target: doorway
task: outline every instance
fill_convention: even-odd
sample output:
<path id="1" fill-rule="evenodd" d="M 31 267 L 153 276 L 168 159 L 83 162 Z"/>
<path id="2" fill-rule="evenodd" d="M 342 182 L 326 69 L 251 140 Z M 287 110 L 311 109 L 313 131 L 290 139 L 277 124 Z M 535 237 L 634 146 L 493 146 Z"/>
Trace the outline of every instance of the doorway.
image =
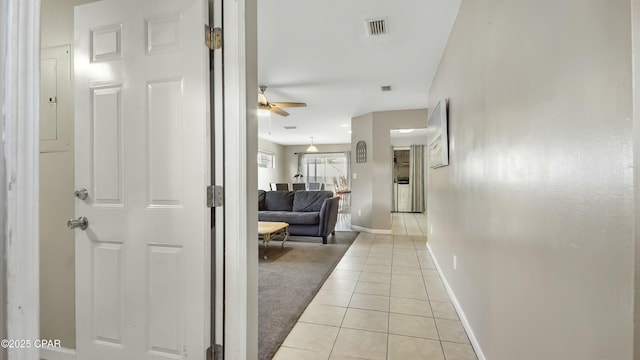
<path id="1" fill-rule="evenodd" d="M 125 244 L 119 240 L 128 236 L 108 235 L 103 238 L 93 238 L 101 231 L 101 222 L 98 214 L 89 215 L 90 225 L 86 232 L 91 241 L 77 240 L 77 244 L 87 243 L 94 245 L 93 256 L 80 256 L 74 259 L 74 236 L 74 232 L 65 229 L 66 220 L 75 218 L 74 203 L 78 213 L 84 214 L 93 211 L 85 205 L 96 205 L 112 213 L 119 208 L 126 208 L 133 199 L 140 199 L 144 202 L 149 202 L 144 211 L 148 213 L 167 213 L 174 210 L 183 213 L 195 203 L 184 194 L 195 191 L 198 204 L 205 201 L 205 188 L 203 184 L 193 186 L 185 184 L 182 188 L 177 186 L 185 181 L 189 182 L 195 179 L 206 180 L 206 174 L 216 173 L 215 169 L 206 169 L 205 161 L 199 161 L 197 166 L 204 175 L 198 175 L 189 171 L 190 177 L 183 177 L 181 171 L 174 171 L 169 168 L 178 164 L 185 172 L 186 160 L 179 158 L 180 154 L 187 154 L 195 149 L 196 141 L 186 141 L 178 136 L 185 134 L 194 123 L 176 122 L 179 117 L 186 119 L 198 119 L 202 117 L 184 116 L 175 111 L 189 110 L 198 107 L 197 101 L 201 101 L 199 108 L 203 110 L 211 106 L 204 106 L 205 97 L 192 93 L 189 98 L 183 97 L 180 92 L 189 87 L 189 75 L 180 75 L 176 77 L 180 70 L 172 75 L 168 75 L 159 80 L 145 81 L 148 95 L 145 101 L 137 102 L 146 105 L 147 111 L 154 111 L 154 107 L 165 109 L 147 116 L 147 128 L 151 131 L 156 131 L 146 136 L 122 136 L 124 129 L 131 127 L 132 121 L 126 122 L 122 120 L 135 118 L 126 114 L 127 98 L 121 94 L 125 93 L 132 94 L 133 82 L 128 85 L 126 92 L 122 92 L 120 84 L 128 80 L 98 80 L 98 86 L 88 85 L 92 96 L 90 101 L 83 100 L 82 104 L 86 103 L 92 106 L 102 106 L 101 110 L 88 117 L 92 122 L 92 134 L 79 132 L 81 140 L 89 138 L 95 139 L 97 135 L 108 133 L 114 137 L 100 140 L 103 145 L 107 143 L 107 148 L 92 147 L 90 161 L 112 161 L 112 165 L 107 172 L 102 172 L 105 168 L 100 164 L 93 166 L 94 176 L 99 173 L 106 174 L 107 186 L 105 186 L 105 176 L 88 182 L 92 186 L 88 188 L 89 200 L 81 199 L 74 199 L 74 165 L 73 150 L 83 145 L 69 140 L 66 151 L 43 153 L 40 163 L 46 168 L 40 181 L 43 197 L 57 195 L 60 201 L 53 201 L 58 211 L 50 211 L 45 207 L 43 211 L 43 227 L 52 224 L 60 233 L 55 237 L 45 228 L 41 233 L 54 244 L 51 251 L 47 251 L 48 257 L 41 257 L 45 265 L 41 267 L 41 277 L 44 281 L 41 290 L 41 333 L 38 337 L 45 338 L 64 339 L 61 343 L 63 349 L 62 353 L 72 353 L 77 345 L 77 337 L 84 336 L 90 333 L 75 326 L 81 319 L 75 316 L 84 312 L 80 304 L 74 301 L 79 297 L 74 295 L 83 288 L 84 279 L 74 278 L 78 263 L 83 264 L 85 258 L 101 259 L 102 263 L 90 265 L 95 271 L 97 266 L 112 258 L 118 263 L 127 260 L 123 256 Z M 188 283 L 179 281 L 176 276 L 183 272 L 188 274 L 196 263 L 186 257 L 188 247 L 184 244 L 169 244 L 162 240 L 163 234 L 180 232 L 179 228 L 173 226 L 165 231 L 158 232 L 148 254 L 143 256 L 148 260 L 139 262 L 141 273 L 151 269 L 159 270 L 160 264 L 174 264 L 176 269 L 166 272 L 165 276 L 156 277 L 164 279 L 155 286 L 142 286 L 141 288 L 153 293 L 180 283 L 184 284 L 170 291 L 174 296 L 138 296 L 148 300 L 161 299 L 165 305 L 169 303 L 180 306 L 194 298 L 197 293 L 202 293 L 203 298 L 209 297 L 207 285 L 209 281 L 198 282 L 197 287 L 206 291 L 187 291 Z M 126 283 L 131 283 L 135 277 L 130 276 L 112 277 L 109 282 L 113 287 L 96 286 L 96 289 L 104 289 L 97 298 L 112 299 L 100 302 L 99 306 L 107 309 L 116 316 L 105 316 L 99 323 L 99 327 L 91 327 L 100 334 L 92 334 L 100 337 L 101 341 L 117 345 L 121 340 L 120 331 L 125 321 L 129 321 L 135 314 L 118 316 L 130 301 L 118 297 L 125 289 Z M 87 67 L 104 60 L 102 70 L 108 68 L 110 63 L 117 62 L 122 43 L 130 54 L 135 39 L 120 38 L 127 35 L 121 23 L 117 19 L 112 21 L 116 25 L 92 26 L 86 34 L 92 34 L 91 53 L 93 57 L 89 63 L 76 62 L 75 66 L 83 66 Z M 73 49 L 74 29 L 74 6 L 81 6 L 88 1 L 73 0 L 62 3 L 44 0 L 42 31 L 50 36 L 43 40 L 43 46 L 51 38 L 55 41 L 68 41 L 68 48 Z M 163 14 L 157 15 L 152 14 L 145 18 L 148 36 L 145 40 L 151 45 L 146 48 L 147 56 L 157 60 L 163 54 L 170 53 L 171 47 L 167 34 L 171 35 L 171 28 L 182 27 L 181 32 L 186 33 L 185 26 L 202 22 L 207 23 L 205 19 L 194 22 L 182 21 L 183 16 L 168 17 Z M 127 138 L 132 139 L 138 138 L 145 142 L 149 142 L 146 149 L 140 149 L 140 154 L 146 154 L 150 161 L 147 166 L 135 166 L 148 170 L 147 180 L 135 181 L 139 184 L 148 181 L 151 186 L 150 191 L 129 191 L 124 195 L 125 180 L 135 177 L 131 166 L 125 164 L 131 157 L 123 153 L 122 147 Z M 187 313 L 177 312 L 170 317 L 157 317 L 153 322 L 155 331 L 149 334 L 157 341 L 168 339 L 168 334 L 161 329 L 174 328 L 188 323 Z M 55 101 L 43 105 L 49 107 L 53 104 L 73 109 L 73 96 L 51 96 Z M 131 228 L 137 221 L 132 219 L 133 214 L 126 214 L 121 220 L 108 225 L 114 229 L 123 228 Z M 179 338 L 175 338 L 174 347 L 156 347 L 155 352 L 166 352 L 179 354 L 185 348 L 194 348 L 194 346 L 181 346 Z M 70 284 L 63 288 L 60 296 L 56 296 L 47 285 L 53 283 L 53 288 L 60 292 L 62 286 L 56 286 L 56 281 L 49 281 L 52 275 Z M 204 259 L 201 255 L 214 242 L 205 238 L 214 234 L 207 224 L 207 230 L 200 229 L 206 240 L 199 257 Z M 204 216 L 188 217 L 192 220 L 198 218 L 204 223 L 213 217 L 208 214 L 209 210 L 204 210 L 207 206 L 202 206 L 200 211 Z M 215 341 L 223 341 L 221 336 L 223 324 L 220 320 L 221 316 L 211 323 L 216 325 L 220 335 Z M 157 231 L 160 226 L 148 226 L 136 236 Z M 204 128 L 196 133 L 205 134 L 205 129 L 213 129 L 217 124 L 205 125 L 204 121 L 197 124 Z M 61 352 L 50 352 L 44 351 L 43 358 L 57 358 Z M 73 111 L 69 116 L 60 117 L 69 122 L 66 127 L 73 127 Z M 211 286 L 224 284 L 224 279 L 219 275 L 216 281 L 211 281 Z M 65 259 L 65 267 L 61 270 L 57 263 L 49 263 L 60 259 Z M 184 225 L 183 230 L 197 228 L 187 221 L 181 221 Z M 204 76 L 192 77 L 192 83 L 203 83 Z M 102 7 L 114 2 L 101 1 L 90 4 Z M 51 160 L 52 155 L 63 158 L 57 163 L 65 163 L 64 167 Z M 207 319 L 211 308 L 202 311 L 204 316 L 197 316 L 197 318 Z M 191 106 L 184 106 L 179 103 L 181 98 L 189 100 Z M 221 271 L 213 271 L 212 275 L 224 273 L 224 263 L 220 262 Z M 205 260 L 199 271 L 205 271 L 210 265 L 205 264 L 210 260 Z M 187 46 L 183 39 L 179 51 L 183 54 Z M 200 53 L 206 51 L 203 41 L 198 44 Z M 204 336 L 186 336 L 182 339 L 202 339 Z M 219 215 L 218 230 L 224 223 L 224 217 Z M 67 256 L 61 249 L 60 243 L 67 245 Z M 199 152 L 195 158 L 204 157 L 209 151 Z M 208 326 L 191 326 L 184 329 L 202 329 Z M 219 182 L 224 183 L 221 169 L 218 173 Z M 194 238 L 201 235 L 193 236 L 173 236 L 184 239 Z M 176 296 L 186 292 L 192 294 L 187 298 Z M 187 67 L 187 69 L 200 69 L 204 70 L 205 66 Z M 107 272 L 100 276 L 108 278 L 107 274 L 116 275 L 113 271 Z M 44 314 L 53 314 L 59 318 L 52 319 Z M 90 74 L 99 76 L 106 75 L 95 71 Z M 115 127 L 103 127 L 110 121 Z M 54 82 L 54 87 L 61 87 L 61 82 Z M 173 59 L 168 65 L 181 63 Z M 78 174 L 84 174 L 76 170 L 76 183 L 78 183 Z M 202 28 L 197 26 L 198 35 L 202 34 Z M 49 219 L 52 214 L 59 216 L 54 220 Z M 132 256 L 131 248 L 129 247 L 127 258 Z M 224 147 L 224 143 L 220 140 L 216 145 Z M 113 47 L 107 42 L 115 39 Z M 158 37 L 155 37 L 154 29 L 158 29 Z M 61 203 L 66 204 L 67 211 L 59 211 L 65 208 Z M 114 105 L 115 111 L 110 111 L 110 105 Z M 196 58 L 205 59 L 209 56 L 198 56 Z M 81 96 L 90 92 L 80 91 Z M 59 307 L 65 307 L 66 311 L 61 311 Z M 223 301 L 222 294 L 217 300 Z M 120 111 L 124 112 L 124 117 L 120 116 Z M 193 314 L 193 306 L 188 314 Z M 154 313 L 146 313 L 150 318 Z M 180 8 L 175 11 L 188 11 Z M 112 115 L 113 120 L 105 118 Z M 211 141 L 208 135 L 205 141 Z M 73 58 L 73 53 L 66 53 Z M 216 152 L 211 151 L 212 158 Z M 155 224 L 170 223 L 166 221 Z M 169 69 L 167 65 L 161 69 Z M 200 143 L 204 145 L 204 137 Z M 134 29 L 135 25 L 127 28 Z M 77 357 L 83 356 L 78 352 Z M 49 132 L 56 134 L 56 130 Z M 58 125 L 58 130 L 63 127 Z M 153 281 L 153 276 L 148 279 Z M 76 234 L 81 230 L 75 230 Z M 67 63 L 64 67 L 69 68 Z M 192 153 L 189 157 L 194 158 Z"/>
<path id="2" fill-rule="evenodd" d="M 411 212 L 411 206 L 410 157 L 410 147 L 393 147 L 393 197 L 393 201 L 392 212 Z"/>
<path id="3" fill-rule="evenodd" d="M 73 218 L 75 214 L 74 180 L 73 97 L 73 6 L 87 4 L 90 0 L 41 0 L 41 24 L 40 131 L 40 249 L 40 337 L 47 339 L 60 339 L 62 348 L 76 349 L 75 284 L 75 247 L 74 233 L 66 228 L 66 221 Z M 51 52 L 57 49 L 65 49 L 63 57 Z M 44 71 L 48 63 L 53 73 Z M 45 356 L 51 351 L 45 350 Z M 47 133 L 41 130 L 48 129 Z"/>
<path id="4" fill-rule="evenodd" d="M 392 182 L 392 204 L 391 208 L 393 212 L 416 213 L 421 213 L 425 211 L 426 207 L 426 155 L 427 132 L 426 128 L 421 128 L 417 129 L 394 129 L 390 130 L 390 139 L 392 155 Z"/>
<path id="5" fill-rule="evenodd" d="M 24 41 L 16 43 L 2 43 L 2 69 L 12 69 L 15 76 L 3 78 L 5 91 L 0 92 L 9 116 L 2 132 L 7 148 L 13 150 L 6 154 L 6 162 L 3 169 L 15 182 L 14 190 L 9 189 L 4 195 L 10 195 L 4 209 L 8 211 L 8 243 L 6 269 L 14 275 L 7 279 L 7 298 L 10 305 L 7 314 L 7 334 L 16 338 L 33 339 L 40 338 L 38 323 L 40 319 L 39 305 L 38 244 L 38 170 L 40 162 L 38 158 L 38 106 L 33 100 L 39 89 L 37 50 L 40 46 L 40 0 L 17 1 L 11 0 L 11 6 L 2 8 L 0 16 L 3 20 L 2 32 L 16 31 Z M 257 289 L 257 279 L 251 275 L 256 269 L 248 259 L 252 248 L 233 244 L 227 248 L 232 265 L 225 268 L 225 273 L 232 273 L 236 282 L 229 286 L 237 306 L 231 306 L 226 311 L 233 320 L 225 328 L 229 340 L 225 341 L 225 351 L 238 358 L 252 358 L 256 345 L 251 330 L 257 318 L 249 299 L 255 300 L 250 289 Z M 230 63 L 242 65 L 225 69 L 228 88 L 239 89 L 254 88 L 255 78 L 255 54 L 250 49 L 255 48 L 255 21 L 251 20 L 250 14 L 255 14 L 256 5 L 254 1 L 231 3 L 224 12 L 231 33 L 248 35 L 231 37 L 226 42 L 230 55 L 225 57 Z M 254 113 L 247 114 L 247 109 L 255 109 L 254 100 L 243 91 L 232 91 L 233 96 L 225 100 L 225 114 L 234 118 L 233 123 L 243 123 L 240 127 L 226 127 L 225 132 L 227 137 L 232 138 L 230 145 L 235 152 L 239 148 L 246 149 L 239 156 L 235 156 L 225 173 L 236 182 L 226 189 L 230 197 L 241 199 L 255 184 L 245 180 L 253 177 L 252 169 L 243 165 L 249 163 L 246 154 L 252 152 L 252 141 L 247 139 L 255 133 Z M 228 206 L 225 211 L 225 225 L 230 223 L 231 231 L 244 238 L 257 233 L 253 218 L 246 216 L 246 206 L 251 206 L 252 202 L 246 201 L 242 207 Z M 55 357 L 61 359 L 74 358 L 73 351 L 59 351 Z M 37 357 L 40 349 L 33 348 L 27 351 L 21 351 L 20 356 Z M 195 349 L 190 355 L 194 358 L 200 357 Z M 52 257 L 57 254 L 46 254 Z"/>

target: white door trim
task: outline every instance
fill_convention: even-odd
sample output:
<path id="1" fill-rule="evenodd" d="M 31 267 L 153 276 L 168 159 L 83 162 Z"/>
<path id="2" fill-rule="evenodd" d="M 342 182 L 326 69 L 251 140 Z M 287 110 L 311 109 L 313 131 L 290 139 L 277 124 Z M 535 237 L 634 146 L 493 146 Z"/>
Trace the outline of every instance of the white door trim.
<path id="1" fill-rule="evenodd" d="M 258 298 L 257 269 L 258 256 L 257 233 L 257 89 L 257 0 L 252 0 L 223 1 L 224 39 L 225 132 L 225 242 L 226 246 L 225 295 L 226 300 L 224 346 L 225 358 L 230 360 L 257 359 Z"/>
<path id="2" fill-rule="evenodd" d="M 38 131 L 40 42 L 40 3 L 36 0 L 10 0 L 3 3 L 0 13 L 0 44 L 3 48 L 2 65 L 2 98 L 3 110 L 0 131 L 2 138 L 2 172 L 3 196 L 7 197 L 3 205 L 7 223 L 2 231 L 6 254 L 7 318 L 7 339 L 35 339 L 39 338 L 39 219 L 38 208 L 39 186 L 39 135 Z M 27 349 L 7 349 L 8 360 L 37 359 L 40 351 L 33 346 Z"/>

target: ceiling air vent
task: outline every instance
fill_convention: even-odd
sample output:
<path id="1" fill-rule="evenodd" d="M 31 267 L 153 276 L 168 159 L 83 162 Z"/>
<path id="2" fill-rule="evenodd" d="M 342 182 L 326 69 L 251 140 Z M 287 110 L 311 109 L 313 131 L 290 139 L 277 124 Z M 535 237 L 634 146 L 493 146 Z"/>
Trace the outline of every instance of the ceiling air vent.
<path id="1" fill-rule="evenodd" d="M 284 129 L 291 130 L 297 129 L 297 127 L 295 126 L 284 126 Z"/>
<path id="2" fill-rule="evenodd" d="M 369 36 L 376 36 L 383 35 L 387 34 L 388 30 L 386 20 L 383 18 L 379 19 L 374 19 L 366 20 L 367 31 Z"/>
<path id="3" fill-rule="evenodd" d="M 392 90 L 390 85 L 385 85 L 387 86 L 381 86 L 381 91 L 386 92 L 390 91 Z"/>

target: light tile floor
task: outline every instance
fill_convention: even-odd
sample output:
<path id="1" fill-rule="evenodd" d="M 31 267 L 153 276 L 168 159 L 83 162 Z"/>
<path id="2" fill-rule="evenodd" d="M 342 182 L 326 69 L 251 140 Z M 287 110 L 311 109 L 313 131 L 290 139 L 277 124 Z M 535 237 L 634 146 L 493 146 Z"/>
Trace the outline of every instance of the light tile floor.
<path id="1" fill-rule="evenodd" d="M 337 360 L 360 359 L 401 360 L 478 360 L 426 248 L 426 217 L 421 214 L 408 214 L 394 213 L 392 235 L 360 234 L 305 311 L 286 339 L 274 358 L 278 360 Z"/>

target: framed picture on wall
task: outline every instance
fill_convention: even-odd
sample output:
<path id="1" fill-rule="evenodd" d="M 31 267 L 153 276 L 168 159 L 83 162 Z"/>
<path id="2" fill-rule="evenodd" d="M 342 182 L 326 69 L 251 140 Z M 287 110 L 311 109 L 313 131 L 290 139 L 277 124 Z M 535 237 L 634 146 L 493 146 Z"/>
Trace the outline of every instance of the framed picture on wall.
<path id="1" fill-rule="evenodd" d="M 427 127 L 428 131 L 427 141 L 428 153 L 428 164 L 429 168 L 435 168 L 445 166 L 449 164 L 448 153 L 448 143 L 447 110 L 447 99 L 441 99 L 433 109 L 428 119 Z"/>

